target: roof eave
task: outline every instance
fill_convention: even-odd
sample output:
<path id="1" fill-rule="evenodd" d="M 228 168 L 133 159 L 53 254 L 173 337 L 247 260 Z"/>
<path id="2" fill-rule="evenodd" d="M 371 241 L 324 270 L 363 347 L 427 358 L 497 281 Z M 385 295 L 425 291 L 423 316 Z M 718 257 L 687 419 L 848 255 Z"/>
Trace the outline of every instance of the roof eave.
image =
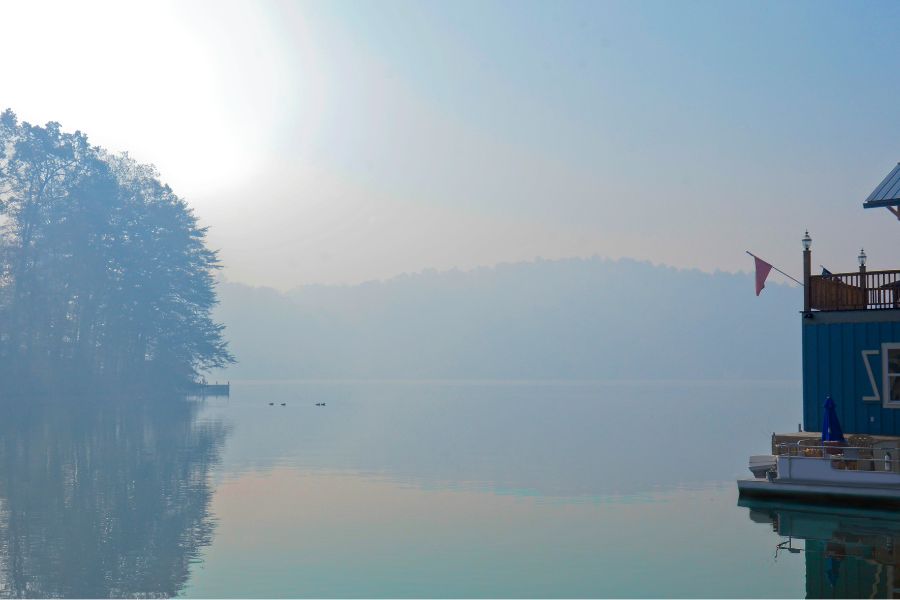
<path id="1" fill-rule="evenodd" d="M 900 206 L 900 198 L 892 198 L 894 199 L 875 200 L 867 201 L 862 204 L 864 209 L 872 208 L 891 207 L 895 207 Z"/>

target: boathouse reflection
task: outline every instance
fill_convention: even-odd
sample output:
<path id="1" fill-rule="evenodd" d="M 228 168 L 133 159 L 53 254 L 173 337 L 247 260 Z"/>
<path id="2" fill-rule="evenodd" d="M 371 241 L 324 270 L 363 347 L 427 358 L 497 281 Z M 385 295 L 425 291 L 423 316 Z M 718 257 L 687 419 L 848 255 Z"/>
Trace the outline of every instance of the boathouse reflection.
<path id="1" fill-rule="evenodd" d="M 227 431 L 219 422 L 197 422 L 198 404 L 173 397 L 143 401 L 132 400 L 106 401 L 77 399 L 0 401 L 0 568 L 0 595 L 10 597 L 166 597 L 176 595 L 187 581 L 190 564 L 210 541 L 214 525 L 209 515 L 211 467 L 217 462 Z"/>
<path id="2" fill-rule="evenodd" d="M 754 522 L 770 524 L 775 532 L 783 538 L 775 547 L 776 556 L 800 548 L 805 557 L 806 573 L 806 597 L 811 598 L 900 598 L 900 514 L 893 512 L 823 506 L 795 505 L 757 500 L 741 499 L 738 504 L 749 509 L 749 516 Z"/>

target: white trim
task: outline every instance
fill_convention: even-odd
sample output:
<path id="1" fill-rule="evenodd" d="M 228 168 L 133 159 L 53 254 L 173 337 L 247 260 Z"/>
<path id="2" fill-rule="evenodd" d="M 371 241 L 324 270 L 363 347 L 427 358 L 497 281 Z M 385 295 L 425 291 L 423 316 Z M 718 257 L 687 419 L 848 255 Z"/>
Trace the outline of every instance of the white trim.
<path id="1" fill-rule="evenodd" d="M 868 376 L 872 391 L 874 395 L 868 396 L 863 396 L 862 399 L 865 402 L 878 402 L 881 400 L 879 392 L 879 387 L 876 381 L 869 357 L 880 354 L 880 350 L 862 350 L 861 353 L 862 357 Z"/>
<path id="2" fill-rule="evenodd" d="M 883 407 L 895 409 L 900 408 L 900 401 L 891 401 L 890 398 L 891 389 L 890 384 L 890 375 L 888 371 L 888 356 L 889 350 L 900 350 L 900 343 L 883 343 L 881 352 L 882 354 L 882 381 L 883 385 L 882 389 Z M 900 372 L 894 375 L 900 377 Z"/>

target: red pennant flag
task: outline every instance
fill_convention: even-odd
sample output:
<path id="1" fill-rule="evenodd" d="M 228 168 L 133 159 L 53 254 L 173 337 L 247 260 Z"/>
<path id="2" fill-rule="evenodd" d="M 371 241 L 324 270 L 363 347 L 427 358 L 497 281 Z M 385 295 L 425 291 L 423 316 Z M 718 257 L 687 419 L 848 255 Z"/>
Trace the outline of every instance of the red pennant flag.
<path id="1" fill-rule="evenodd" d="M 766 279 L 772 268 L 772 265 L 754 256 L 756 272 L 756 294 L 758 297 L 765 286 Z"/>

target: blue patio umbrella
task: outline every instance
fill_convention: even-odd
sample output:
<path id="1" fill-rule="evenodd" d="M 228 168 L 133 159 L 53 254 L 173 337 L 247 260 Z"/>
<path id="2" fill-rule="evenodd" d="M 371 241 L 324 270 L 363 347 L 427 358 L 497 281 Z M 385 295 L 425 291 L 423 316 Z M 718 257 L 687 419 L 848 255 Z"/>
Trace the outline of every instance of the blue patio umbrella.
<path id="1" fill-rule="evenodd" d="M 841 559 L 832 556 L 826 557 L 826 576 L 828 581 L 832 588 L 836 587 L 838 581 L 840 576 L 841 566 Z"/>
<path id="2" fill-rule="evenodd" d="M 835 408 L 835 403 L 829 394 L 826 398 L 824 406 L 825 411 L 822 429 L 822 442 L 846 442 L 842 430 Z"/>

